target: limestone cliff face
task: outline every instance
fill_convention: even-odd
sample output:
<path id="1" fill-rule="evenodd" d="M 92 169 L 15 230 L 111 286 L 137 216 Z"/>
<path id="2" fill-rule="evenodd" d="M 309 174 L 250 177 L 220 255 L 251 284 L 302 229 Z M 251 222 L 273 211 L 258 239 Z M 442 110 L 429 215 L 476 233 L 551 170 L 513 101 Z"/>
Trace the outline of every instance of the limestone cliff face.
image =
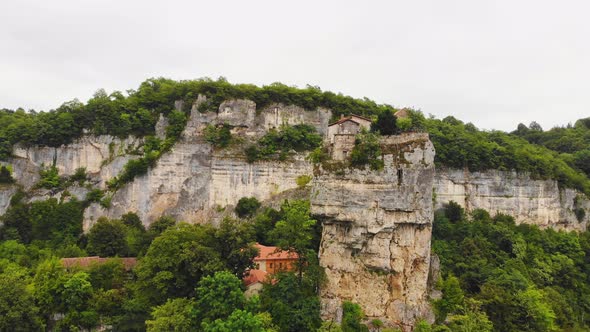
<path id="1" fill-rule="evenodd" d="M 434 184 L 436 208 L 439 208 L 450 201 L 455 201 L 461 205 L 469 212 L 479 208 L 487 210 L 491 213 L 503 213 L 513 216 L 517 223 L 535 224 L 541 227 L 551 227 L 557 229 L 585 231 L 587 227 L 588 221 L 588 213 L 582 218 L 578 219 L 575 212 L 579 209 L 590 211 L 590 203 L 586 197 L 572 189 L 560 189 L 556 181 L 552 180 L 534 180 L 527 175 L 514 172 L 491 171 L 471 173 L 467 171 L 452 169 L 438 169 Z"/>
<path id="2" fill-rule="evenodd" d="M 13 185 L 0 185 L 0 216 L 2 216 L 6 211 L 9 206 L 11 197 L 16 193 L 17 189 L 17 187 Z"/>
<path id="3" fill-rule="evenodd" d="M 246 139 L 260 137 L 270 129 L 286 124 L 310 123 L 322 128 L 326 128 L 331 112 L 324 110 L 309 112 L 299 107 L 291 106 L 275 105 L 257 112 L 254 102 L 246 100 L 233 100 L 222 103 L 218 113 L 199 113 L 197 105 L 203 99 L 199 99 L 192 111 L 187 125 L 180 140 L 171 150 L 160 158 L 156 166 L 145 175 L 139 177 L 116 192 L 112 198 L 111 205 L 107 210 L 98 204 L 92 204 L 85 212 L 84 228 L 88 230 L 100 216 L 119 218 L 123 213 L 136 212 L 146 225 L 163 215 L 168 215 L 184 221 L 195 222 L 216 221 L 216 211 L 236 204 L 241 197 L 253 196 L 263 201 L 281 192 L 297 187 L 296 178 L 301 175 L 312 175 L 312 165 L 301 156 L 296 156 L 287 162 L 263 161 L 252 163 L 246 161 L 241 149 L 225 151 L 216 151 L 204 140 L 203 131 L 208 124 L 228 124 L 234 127 L 233 133 Z M 101 169 L 100 176 L 103 186 L 105 180 L 115 175 L 122 167 L 124 160 L 119 161 L 121 167 L 110 167 L 116 160 Z M 159 122 L 166 121 L 162 118 Z"/>
<path id="4" fill-rule="evenodd" d="M 389 138 L 382 142 L 384 169 L 380 171 L 349 169 L 338 172 L 319 170 L 315 177 L 311 195 L 311 211 L 322 221 L 323 230 L 319 256 L 327 275 L 327 283 L 321 290 L 323 317 L 329 319 L 341 319 L 341 302 L 347 300 L 360 304 L 367 316 L 384 320 L 388 325 L 401 324 L 412 324 L 417 317 L 429 317 L 431 312 L 427 301 L 431 230 L 433 216 L 432 189 L 434 177 L 434 149 L 426 134 L 408 134 Z"/>
<path id="5" fill-rule="evenodd" d="M 57 148 L 49 147 L 31 147 L 17 146 L 13 152 L 14 157 L 8 162 L 13 165 L 15 179 L 28 190 L 39 180 L 39 170 L 44 166 L 46 167 L 55 164 L 58 170 L 60 175 L 68 176 L 74 174 L 75 170 L 84 166 L 90 175 L 96 175 L 103 171 L 104 166 L 113 162 L 117 158 L 127 160 L 132 153 L 138 149 L 143 140 L 132 137 L 124 139 L 115 138 L 111 136 L 85 136 L 75 141 L 71 144 L 62 146 Z"/>

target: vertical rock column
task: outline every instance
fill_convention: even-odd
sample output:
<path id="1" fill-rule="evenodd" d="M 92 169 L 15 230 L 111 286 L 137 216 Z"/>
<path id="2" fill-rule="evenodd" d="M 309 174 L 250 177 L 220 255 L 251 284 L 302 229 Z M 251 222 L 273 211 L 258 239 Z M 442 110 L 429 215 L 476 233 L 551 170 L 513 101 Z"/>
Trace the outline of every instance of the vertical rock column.
<path id="1" fill-rule="evenodd" d="M 433 213 L 432 193 L 434 174 L 434 148 L 427 135 L 422 133 L 412 133 L 382 138 L 381 145 L 385 167 L 380 171 L 351 169 L 325 171 L 321 169 L 317 172 L 311 195 L 311 211 L 324 224 L 320 251 L 320 263 L 327 275 L 327 281 L 321 290 L 323 318 L 341 320 L 341 305 L 343 301 L 351 301 L 359 304 L 369 318 L 379 318 L 389 325 L 410 326 L 419 316 L 430 320 L 432 315 L 428 302 L 428 277 L 430 261 L 430 248 Z"/>

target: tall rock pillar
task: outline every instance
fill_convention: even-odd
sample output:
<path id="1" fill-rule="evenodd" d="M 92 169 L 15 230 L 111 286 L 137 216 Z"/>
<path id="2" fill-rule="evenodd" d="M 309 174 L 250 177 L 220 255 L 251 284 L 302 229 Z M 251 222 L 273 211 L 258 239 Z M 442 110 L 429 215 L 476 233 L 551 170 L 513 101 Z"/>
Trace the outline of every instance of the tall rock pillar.
<path id="1" fill-rule="evenodd" d="M 323 231 L 319 255 L 320 263 L 327 275 L 327 281 L 321 290 L 322 314 L 325 319 L 341 320 L 341 305 L 343 301 L 351 301 L 360 305 L 369 318 L 379 318 L 388 325 L 411 326 L 418 317 L 430 319 L 432 315 L 428 302 L 428 283 L 433 206 L 432 194 L 434 174 L 434 149 L 427 133 L 410 133 L 382 138 L 381 145 L 384 168 L 378 171 L 355 169 L 327 170 L 321 169 L 317 172 L 311 195 L 311 212 L 322 221 Z"/>

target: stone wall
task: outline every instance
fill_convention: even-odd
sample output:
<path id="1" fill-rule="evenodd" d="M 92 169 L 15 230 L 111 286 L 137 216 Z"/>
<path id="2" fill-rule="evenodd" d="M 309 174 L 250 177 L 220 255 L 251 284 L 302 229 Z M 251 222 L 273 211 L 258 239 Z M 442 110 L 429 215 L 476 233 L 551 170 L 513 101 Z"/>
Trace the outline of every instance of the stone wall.
<path id="1" fill-rule="evenodd" d="M 434 177 L 434 149 L 426 134 L 410 134 L 384 140 L 382 148 L 386 153 L 384 157 L 385 168 L 380 171 L 346 169 L 341 172 L 329 172 L 321 170 L 314 179 L 311 197 L 311 211 L 322 221 L 323 229 L 320 251 L 320 265 L 326 269 L 327 283 L 321 290 L 322 314 L 325 319 L 341 319 L 341 301 L 351 301 L 359 304 L 369 318 L 378 318 L 390 325 L 410 326 L 419 317 L 431 318 L 431 311 L 428 302 L 428 279 L 430 259 L 430 243 L 433 214 L 432 203 L 432 185 Z"/>

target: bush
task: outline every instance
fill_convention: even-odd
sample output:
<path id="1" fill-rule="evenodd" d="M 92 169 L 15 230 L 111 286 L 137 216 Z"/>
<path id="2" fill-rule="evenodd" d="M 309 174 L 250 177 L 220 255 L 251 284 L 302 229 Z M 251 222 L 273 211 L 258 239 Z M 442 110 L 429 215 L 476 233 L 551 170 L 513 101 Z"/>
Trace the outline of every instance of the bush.
<path id="1" fill-rule="evenodd" d="M 12 176 L 10 168 L 7 166 L 2 165 L 0 168 L 0 184 L 10 184 L 15 182 L 15 181 Z"/>
<path id="2" fill-rule="evenodd" d="M 205 128 L 204 133 L 205 140 L 214 146 L 214 147 L 221 148 L 227 147 L 231 141 L 231 127 L 227 123 L 222 125 L 215 126 L 213 125 L 209 125 Z"/>
<path id="3" fill-rule="evenodd" d="M 238 202 L 235 208 L 235 212 L 240 218 L 244 218 L 253 216 L 256 211 L 260 208 L 261 204 L 255 197 L 242 197 Z"/>
<path id="4" fill-rule="evenodd" d="M 371 124 L 371 131 L 380 133 L 382 135 L 394 135 L 398 133 L 397 119 L 392 110 L 388 109 L 379 114 L 376 121 Z"/>
<path id="5" fill-rule="evenodd" d="M 305 187 L 312 179 L 312 176 L 308 175 L 301 175 L 296 178 L 296 184 L 301 188 Z"/>
<path id="6" fill-rule="evenodd" d="M 322 142 L 322 138 L 316 131 L 314 127 L 306 124 L 291 126 L 283 126 L 280 131 L 272 130 L 267 133 L 258 141 L 256 145 L 250 146 L 245 150 L 246 157 L 249 162 L 260 160 L 265 160 L 274 159 L 285 160 L 288 154 L 293 150 L 299 152 L 312 150 L 320 146 Z"/>
<path id="7" fill-rule="evenodd" d="M 88 243 L 87 250 L 89 254 L 105 257 L 126 256 L 128 252 L 128 249 L 125 236 L 126 236 L 126 229 L 122 222 L 117 220 L 109 220 L 103 217 L 102 216 L 90 230 L 88 234 Z"/>
<path id="8" fill-rule="evenodd" d="M 90 203 L 93 202 L 99 202 L 103 199 L 104 195 L 104 193 L 102 190 L 98 189 L 92 189 L 86 196 L 86 201 Z"/>
<path id="9" fill-rule="evenodd" d="M 85 167 L 81 167 L 76 169 L 74 174 L 70 177 L 70 180 L 74 182 L 78 182 L 81 185 L 85 184 L 84 183 L 88 178 L 87 174 L 86 169 Z"/>
<path id="10" fill-rule="evenodd" d="M 355 142 L 355 145 L 351 153 L 351 165 L 354 167 L 363 167 L 368 164 L 372 170 L 379 170 L 384 167 L 384 163 L 381 158 L 381 150 L 378 138 L 374 133 L 367 133 L 365 134 L 359 134 Z"/>
<path id="11" fill-rule="evenodd" d="M 368 331 L 368 327 L 360 322 L 364 317 L 361 307 L 357 304 L 351 302 L 345 301 L 342 305 L 342 311 L 343 309 L 342 318 L 342 322 L 341 327 L 343 332 L 353 332 Z"/>
<path id="12" fill-rule="evenodd" d="M 450 201 L 449 203 L 445 205 L 445 216 L 452 222 L 457 222 L 465 219 L 464 218 L 465 213 L 463 208 L 457 203 L 453 201 Z"/>
<path id="13" fill-rule="evenodd" d="M 38 187 L 42 188 L 51 189 L 60 187 L 61 183 L 61 180 L 59 176 L 57 167 L 53 166 L 47 168 L 42 168 L 40 171 L 40 175 L 41 177 L 37 185 Z"/>

